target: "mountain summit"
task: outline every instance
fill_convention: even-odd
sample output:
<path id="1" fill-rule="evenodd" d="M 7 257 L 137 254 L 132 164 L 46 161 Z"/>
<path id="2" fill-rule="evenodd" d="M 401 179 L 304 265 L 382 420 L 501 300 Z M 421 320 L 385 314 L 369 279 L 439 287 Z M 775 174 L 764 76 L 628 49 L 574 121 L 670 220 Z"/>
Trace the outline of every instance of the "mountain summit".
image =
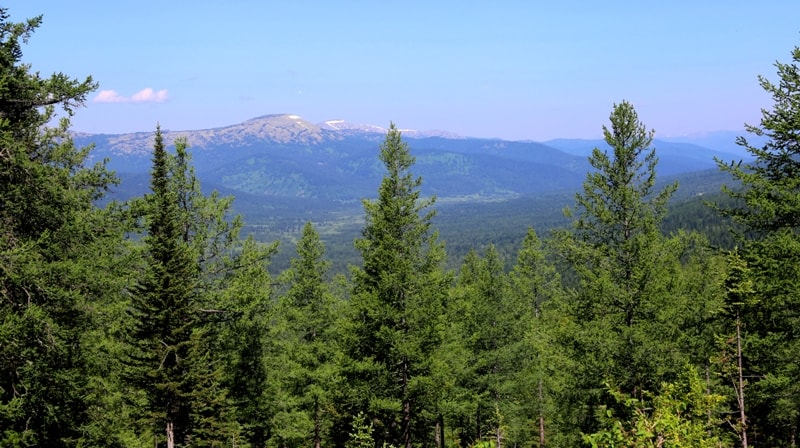
<path id="1" fill-rule="evenodd" d="M 377 159 L 379 145 L 386 131 L 379 126 L 354 124 L 341 120 L 329 120 L 317 125 L 293 114 L 274 114 L 257 117 L 234 125 L 210 129 L 185 131 L 163 131 L 166 143 L 171 144 L 179 136 L 187 139 L 197 172 L 204 184 L 234 194 L 310 199 L 341 202 L 353 202 L 374 194 L 384 173 Z M 556 140 L 544 143 L 458 137 L 446 132 L 402 130 L 417 161 L 414 171 L 425 179 L 424 193 L 446 198 L 507 197 L 564 189 L 571 190 L 579 187 L 589 169 L 586 154 L 596 147 L 604 150 L 604 142 L 588 140 Z M 108 159 L 110 168 L 115 169 L 122 177 L 143 176 L 149 172 L 154 131 L 115 135 L 74 135 L 75 142 L 80 145 L 95 144 L 92 156 L 95 160 Z M 655 146 L 660 160 L 658 170 L 660 176 L 715 168 L 713 157 L 722 154 L 703 147 L 682 143 L 656 141 Z"/>
<path id="2" fill-rule="evenodd" d="M 331 120 L 318 124 L 312 123 L 297 115 L 289 114 L 271 114 L 252 118 L 241 123 L 223 127 L 200 130 L 162 131 L 165 141 L 170 144 L 177 138 L 185 137 L 191 147 L 200 150 L 223 146 L 232 148 L 250 146 L 254 144 L 313 145 L 340 140 L 347 137 L 363 138 L 375 141 L 381 139 L 386 132 L 384 127 L 366 124 L 354 124 L 341 120 Z M 153 131 L 102 136 L 106 138 L 105 146 L 114 153 L 131 155 L 140 154 L 149 154 L 153 144 Z M 400 129 L 404 136 L 412 138 L 440 137 L 447 138 L 463 138 L 455 134 L 444 131 L 420 131 L 409 129 Z M 96 140 L 100 135 L 76 134 L 76 138 Z"/>

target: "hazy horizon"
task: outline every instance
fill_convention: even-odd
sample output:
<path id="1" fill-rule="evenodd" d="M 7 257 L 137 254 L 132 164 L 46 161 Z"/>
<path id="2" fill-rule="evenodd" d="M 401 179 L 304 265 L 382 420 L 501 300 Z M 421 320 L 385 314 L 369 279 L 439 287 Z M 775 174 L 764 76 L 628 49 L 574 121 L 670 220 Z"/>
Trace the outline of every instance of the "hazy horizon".
<path id="1" fill-rule="evenodd" d="M 450 1 L 434 2 L 408 1 L 401 6 L 361 1 L 265 3 L 245 0 L 224 5 L 201 0 L 188 7 L 171 2 L 41 1 L 8 4 L 9 20 L 17 22 L 42 13 L 45 21 L 23 48 L 23 60 L 45 76 L 55 71 L 79 78 L 91 75 L 100 85 L 73 118 L 74 131 L 113 134 L 153 129 L 158 122 L 166 129 L 187 130 L 224 127 L 266 114 L 296 114 L 313 123 L 334 119 L 386 127 L 391 120 L 404 129 L 449 131 L 467 137 L 544 141 L 556 138 L 599 138 L 613 104 L 627 99 L 636 107 L 642 121 L 663 139 L 716 131 L 742 131 L 744 123 L 758 123 L 761 108 L 772 103 L 758 84 L 758 74 L 775 80 L 774 61 L 790 62 L 790 51 L 800 43 L 800 1 L 784 0 L 757 5 L 742 1 L 673 2 L 654 5 L 631 1 L 546 3 L 523 1 L 502 2 L 502 6 Z"/>

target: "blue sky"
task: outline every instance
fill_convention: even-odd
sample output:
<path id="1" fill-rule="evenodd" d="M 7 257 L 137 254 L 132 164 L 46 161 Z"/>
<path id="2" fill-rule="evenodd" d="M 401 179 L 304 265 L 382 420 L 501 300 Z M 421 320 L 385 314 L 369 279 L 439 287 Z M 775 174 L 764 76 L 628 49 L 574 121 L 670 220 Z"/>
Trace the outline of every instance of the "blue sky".
<path id="1" fill-rule="evenodd" d="M 164 129 L 181 130 L 226 126 L 265 114 L 292 113 L 314 122 L 336 119 L 387 126 L 391 119 L 401 128 L 447 130 L 466 136 L 537 140 L 599 137 L 613 104 L 625 99 L 634 104 L 643 122 L 663 138 L 723 130 L 741 130 L 745 122 L 756 123 L 770 100 L 757 83 L 758 74 L 775 79 L 774 61 L 790 62 L 790 50 L 800 44 L 800 0 L 777 0 L 569 1 L 344 1 L 190 1 L 166 0 L 108 1 L 18 0 L 5 3 L 14 22 L 43 13 L 45 22 L 23 49 L 23 60 L 45 75 L 58 70 L 76 78 L 90 75 L 101 85 L 73 119 L 73 130 L 97 133 L 151 131 L 159 121 Z"/>

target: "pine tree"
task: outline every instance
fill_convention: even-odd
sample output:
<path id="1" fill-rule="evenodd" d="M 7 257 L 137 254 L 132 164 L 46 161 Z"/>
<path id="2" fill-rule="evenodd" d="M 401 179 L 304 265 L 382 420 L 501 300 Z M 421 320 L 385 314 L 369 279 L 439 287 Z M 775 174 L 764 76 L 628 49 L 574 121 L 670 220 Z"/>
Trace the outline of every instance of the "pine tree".
<path id="1" fill-rule="evenodd" d="M 469 393 L 471 402 L 467 407 L 469 415 L 457 416 L 457 420 L 470 423 L 455 427 L 468 441 L 491 440 L 496 446 L 520 441 L 509 436 L 508 418 L 517 417 L 514 404 L 517 400 L 515 385 L 516 378 L 523 368 L 522 353 L 524 337 L 533 316 L 533 309 L 518 295 L 512 294 L 508 276 L 504 271 L 503 262 L 494 246 L 490 244 L 483 258 L 472 249 L 465 258 L 457 281 L 454 306 L 459 310 L 450 318 L 461 323 L 461 337 L 469 355 L 459 381 L 464 389 Z"/>
<path id="2" fill-rule="evenodd" d="M 745 374 L 751 383 L 748 387 L 748 433 L 754 445 L 787 446 L 796 444 L 800 427 L 800 382 L 800 368 L 796 361 L 800 355 L 800 316 L 796 311 L 800 306 L 800 237 L 800 125 L 800 46 L 792 50 L 792 63 L 776 62 L 778 82 L 774 83 L 763 77 L 758 77 L 762 88 L 773 97 L 772 109 L 763 109 L 760 125 L 746 125 L 746 130 L 756 136 L 769 138 L 762 147 L 753 146 L 745 137 L 739 137 L 736 142 L 748 151 L 754 160 L 748 163 L 718 163 L 722 170 L 732 174 L 742 188 L 731 187 L 723 189 L 736 201 L 735 206 L 719 207 L 724 215 L 732 217 L 744 229 L 739 236 L 743 257 L 752 276 L 756 301 L 750 306 L 742 306 L 740 315 L 747 355 Z"/>
<path id="3" fill-rule="evenodd" d="M 515 379 L 516 396 L 525 398 L 519 401 L 517 430 L 522 438 L 532 432 L 540 448 L 560 438 L 556 431 L 562 418 L 558 413 L 557 399 L 566 387 L 564 376 L 558 372 L 567 372 L 570 368 L 568 361 L 558 349 L 556 333 L 558 318 L 552 303 L 560 300 L 562 292 L 559 275 L 551 262 L 546 259 L 543 243 L 533 229 L 529 228 L 517 255 L 517 259 L 510 276 L 512 294 L 516 296 L 516 300 L 527 308 L 528 321 L 519 325 L 525 325 L 520 360 L 520 370 Z"/>
<path id="4" fill-rule="evenodd" d="M 229 260 L 229 265 L 224 271 L 224 286 L 221 290 L 221 310 L 233 311 L 233 316 L 226 316 L 218 342 L 218 350 L 226 356 L 226 383 L 232 403 L 235 409 L 236 420 L 242 429 L 242 437 L 254 448 L 266 447 L 272 430 L 266 421 L 273 409 L 275 398 L 269 394 L 268 382 L 273 372 L 269 370 L 267 360 L 272 354 L 269 349 L 275 345 L 270 340 L 269 330 L 275 315 L 272 295 L 274 282 L 268 271 L 268 264 L 278 247 L 277 242 L 269 245 L 258 244 L 252 237 L 244 241 L 239 255 Z"/>
<path id="5" fill-rule="evenodd" d="M 703 253 L 703 242 L 697 235 L 680 232 L 668 238 L 659 229 L 667 201 L 678 185 L 673 184 L 654 192 L 657 159 L 651 145 L 654 131 L 647 131 L 630 103 L 624 102 L 614 107 L 610 117 L 611 129 L 603 128 L 606 141 L 613 150 L 612 156 L 595 148 L 589 160 L 595 171 L 588 174 L 582 192 L 576 195 L 577 215 L 573 220 L 573 232 L 562 231 L 556 234 L 558 249 L 576 275 L 577 283 L 561 303 L 559 311 L 572 319 L 576 327 L 572 336 L 564 342 L 576 365 L 574 395 L 564 401 L 576 400 L 572 408 L 581 410 L 584 415 L 575 417 L 584 431 L 593 431 L 595 422 L 593 411 L 602 393 L 602 380 L 610 381 L 616 388 L 633 397 L 642 397 L 645 391 L 656 391 L 662 380 L 673 377 L 688 362 L 704 362 L 712 345 L 706 327 L 721 297 L 721 270 L 705 273 L 709 280 L 698 278 L 692 270 L 702 265 L 696 261 Z"/>
<path id="6" fill-rule="evenodd" d="M 106 277 L 92 271 L 92 267 L 101 265 L 107 260 L 89 252 L 112 244 L 115 227 L 93 204 L 114 180 L 100 163 L 91 168 L 85 165 L 89 149 L 75 148 L 68 131 L 69 117 L 97 85 L 89 78 L 79 81 L 58 72 L 45 79 L 22 62 L 22 47 L 41 24 L 41 16 L 19 23 L 11 22 L 6 8 L 0 8 L 0 446 L 74 446 L 83 441 L 90 416 L 89 393 L 90 360 L 84 335 L 94 324 L 93 300 L 106 293 L 103 287 Z M 65 114 L 55 127 L 51 127 L 58 109 Z"/>
<path id="7" fill-rule="evenodd" d="M 664 216 L 666 202 L 677 186 L 671 184 L 658 193 L 653 192 L 657 159 L 651 147 L 654 131 L 647 131 L 630 103 L 624 101 L 614 107 L 610 117 L 611 129 L 603 127 L 605 140 L 613 150 L 612 156 L 595 148 L 589 159 L 594 171 L 588 174 L 582 192 L 576 195 L 578 214 L 573 222 L 574 235 L 561 235 L 569 240 L 565 252 L 581 283 L 574 305 L 573 312 L 578 321 L 584 323 L 590 332 L 603 332 L 590 337 L 602 344 L 586 350 L 598 357 L 598 365 L 606 365 L 604 373 L 616 379 L 622 390 L 635 396 L 645 389 L 657 386 L 647 372 L 652 353 L 642 353 L 640 346 L 646 342 L 641 324 L 651 321 L 655 307 L 662 305 L 654 295 L 654 282 L 650 281 L 656 268 L 655 261 L 663 238 L 658 228 L 659 220 Z"/>
<path id="8" fill-rule="evenodd" d="M 275 429 L 273 438 L 276 445 L 311 446 L 318 448 L 330 441 L 328 433 L 332 420 L 332 410 L 335 392 L 338 387 L 338 343 L 335 332 L 337 304 L 326 282 L 329 262 L 324 259 L 324 246 L 312 224 L 306 222 L 297 245 L 297 257 L 291 260 L 291 266 L 285 276 L 290 287 L 278 304 L 272 329 L 272 336 L 275 352 L 270 358 L 269 364 L 273 367 L 273 394 L 279 407 L 273 419 Z"/>
<path id="9" fill-rule="evenodd" d="M 433 438 L 433 424 L 430 416 L 435 410 L 437 387 L 432 382 L 432 356 L 442 340 L 438 325 L 442 314 L 448 279 L 441 269 L 445 251 L 431 228 L 432 211 L 426 211 L 434 200 L 420 200 L 421 179 L 409 172 L 414 160 L 396 127 L 392 124 L 381 147 L 380 158 L 387 171 L 379 188 L 377 200 L 364 200 L 366 221 L 362 237 L 355 242 L 363 260 L 363 267 L 353 270 L 352 316 L 347 329 L 347 349 L 350 360 L 347 373 L 353 395 L 367 401 L 358 404 L 375 422 L 376 441 L 393 443 L 407 448 Z"/>
<path id="10" fill-rule="evenodd" d="M 146 401 L 144 421 L 149 422 L 157 440 L 161 440 L 159 433 L 164 434 L 167 446 L 208 445 L 235 432 L 230 423 L 225 391 L 223 387 L 220 355 L 213 352 L 217 330 L 211 317 L 223 312 L 212 306 L 218 293 L 214 289 L 216 282 L 209 271 L 209 266 L 216 266 L 225 242 L 235 239 L 220 213 L 226 209 L 226 204 L 202 196 L 189 164 L 185 140 L 176 140 L 176 152 L 173 157 L 166 150 L 159 128 L 155 136 L 151 182 L 152 195 L 145 200 L 147 233 L 144 238 L 146 250 L 146 269 L 133 292 L 130 310 L 132 327 L 129 337 L 131 346 L 129 359 L 131 383 L 139 390 L 143 391 Z"/>

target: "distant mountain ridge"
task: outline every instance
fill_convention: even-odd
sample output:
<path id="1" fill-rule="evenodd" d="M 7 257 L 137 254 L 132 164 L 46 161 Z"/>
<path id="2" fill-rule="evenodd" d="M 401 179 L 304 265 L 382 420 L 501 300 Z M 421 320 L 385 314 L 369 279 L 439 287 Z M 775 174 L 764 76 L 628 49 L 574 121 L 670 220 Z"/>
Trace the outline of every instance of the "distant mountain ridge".
<path id="1" fill-rule="evenodd" d="M 192 148 L 203 149 L 212 146 L 226 145 L 232 147 L 250 146 L 255 143 L 280 144 L 318 144 L 328 141 L 335 141 L 351 136 L 382 138 L 388 129 L 379 126 L 364 124 L 354 124 L 341 120 L 331 120 L 318 124 L 312 123 L 296 115 L 288 114 L 271 114 L 250 119 L 241 123 L 223 127 L 201 130 L 178 131 L 162 130 L 166 142 L 173 143 L 176 138 L 185 137 Z M 154 131 L 112 135 L 102 134 L 79 134 L 79 139 L 103 137 L 107 137 L 105 144 L 110 151 L 126 154 L 149 153 L 152 148 Z M 404 136 L 413 138 L 440 137 L 455 139 L 462 138 L 456 134 L 443 131 L 420 131 L 408 129 L 400 129 Z"/>
<path id="2" fill-rule="evenodd" d="M 210 129 L 182 131 L 163 130 L 165 141 L 170 145 L 179 137 L 187 138 L 197 173 L 204 185 L 244 196 L 320 200 L 346 204 L 374 196 L 384 171 L 376 155 L 387 129 L 374 125 L 349 123 L 343 120 L 331 120 L 316 124 L 290 113 L 260 116 L 234 125 Z M 586 158 L 594 147 L 606 148 L 602 140 L 554 140 L 546 142 L 514 141 L 462 137 L 445 131 L 401 130 L 418 162 L 413 171 L 424 178 L 423 193 L 446 198 L 472 198 L 505 197 L 579 188 L 590 168 Z M 75 134 L 78 145 L 95 144 L 94 160 L 109 159 L 109 166 L 123 178 L 122 193 L 136 180 L 137 189 L 143 188 L 142 175 L 149 171 L 154 131 L 115 135 L 101 134 Z M 654 145 L 660 160 L 657 170 L 660 177 L 714 168 L 713 158 L 732 159 L 737 154 L 708 148 L 691 143 L 657 140 Z"/>

